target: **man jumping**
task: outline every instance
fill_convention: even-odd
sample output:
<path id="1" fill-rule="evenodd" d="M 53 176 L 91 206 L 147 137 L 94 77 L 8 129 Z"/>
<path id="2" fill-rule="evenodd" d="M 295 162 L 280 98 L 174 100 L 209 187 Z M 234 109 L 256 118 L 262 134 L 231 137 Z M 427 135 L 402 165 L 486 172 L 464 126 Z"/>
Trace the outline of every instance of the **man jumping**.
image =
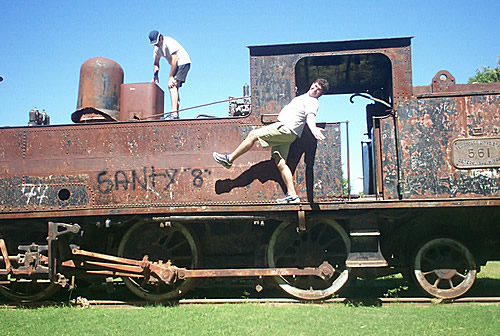
<path id="1" fill-rule="evenodd" d="M 329 85 L 326 79 L 321 78 L 312 83 L 307 93 L 294 98 L 291 102 L 282 109 L 278 117 L 278 121 L 272 124 L 251 131 L 246 138 L 232 153 L 225 155 L 214 152 L 213 156 L 216 162 L 229 169 L 236 159 L 251 149 L 258 139 L 262 147 L 272 147 L 272 155 L 287 189 L 285 197 L 277 200 L 278 203 L 299 203 L 300 199 L 295 190 L 292 173 L 286 162 L 290 146 L 294 142 L 296 138 L 301 136 L 306 123 L 316 139 L 321 140 L 326 139 L 323 134 L 324 130 L 316 126 L 316 114 L 319 107 L 319 102 L 318 98 L 329 89 Z"/>

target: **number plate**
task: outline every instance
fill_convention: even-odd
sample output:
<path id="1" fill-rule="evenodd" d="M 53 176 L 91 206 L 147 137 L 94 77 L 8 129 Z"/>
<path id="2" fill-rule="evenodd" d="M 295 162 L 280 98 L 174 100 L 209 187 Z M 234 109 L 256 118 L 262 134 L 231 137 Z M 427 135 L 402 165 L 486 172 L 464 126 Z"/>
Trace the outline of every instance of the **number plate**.
<path id="1" fill-rule="evenodd" d="M 472 139 L 457 139 L 452 142 L 452 151 L 453 165 L 458 168 L 477 168 L 500 167 L 500 138 L 476 138 Z"/>

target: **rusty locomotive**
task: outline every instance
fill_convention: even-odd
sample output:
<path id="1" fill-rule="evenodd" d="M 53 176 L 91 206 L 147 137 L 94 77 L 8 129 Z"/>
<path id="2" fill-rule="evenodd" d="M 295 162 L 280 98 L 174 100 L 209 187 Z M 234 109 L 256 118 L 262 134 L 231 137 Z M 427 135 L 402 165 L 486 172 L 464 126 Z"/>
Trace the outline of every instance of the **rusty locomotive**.
<path id="1" fill-rule="evenodd" d="M 411 37 L 349 41 L 250 46 L 251 96 L 242 103 L 231 102 L 232 111 L 228 117 L 203 116 L 191 119 L 163 120 L 163 92 L 153 83 L 123 84 L 123 71 L 112 61 L 96 58 L 89 71 L 82 66 L 75 124 L 0 128 L 0 293 L 19 301 L 37 300 L 51 295 L 60 286 L 71 286 L 76 279 L 123 278 L 129 290 L 146 300 L 159 301 L 182 297 L 200 278 L 241 277 L 274 283 L 291 296 L 302 299 L 325 299 L 339 290 L 350 277 L 370 277 L 400 272 L 411 276 L 427 295 L 450 299 L 465 294 L 471 287 L 482 264 L 500 258 L 500 135 L 500 84 L 458 84 L 447 70 L 438 72 L 429 86 L 412 86 Z M 287 161 L 294 173 L 301 204 L 275 204 L 284 187 L 267 149 L 257 146 L 227 171 L 212 160 L 212 151 L 229 152 L 253 129 L 276 120 L 277 112 L 297 94 L 304 93 L 317 77 L 327 78 L 331 86 L 326 95 L 350 94 L 370 99 L 364 111 L 369 140 L 362 143 L 364 194 L 354 196 L 345 182 L 341 146 L 347 128 L 343 122 L 320 122 L 327 139 L 318 143 L 308 131 L 292 145 Z"/>

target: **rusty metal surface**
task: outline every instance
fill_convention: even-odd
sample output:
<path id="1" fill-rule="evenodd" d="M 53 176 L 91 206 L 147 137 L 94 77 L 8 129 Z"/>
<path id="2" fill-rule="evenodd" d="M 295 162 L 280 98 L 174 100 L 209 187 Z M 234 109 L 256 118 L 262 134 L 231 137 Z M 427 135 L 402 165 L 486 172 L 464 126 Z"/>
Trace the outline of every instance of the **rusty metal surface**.
<path id="1" fill-rule="evenodd" d="M 164 91 L 155 83 L 128 83 L 121 85 L 120 104 L 120 121 L 137 120 L 159 120 L 163 118 L 164 108 Z"/>
<path id="2" fill-rule="evenodd" d="M 380 128 L 378 134 L 379 137 L 378 142 L 380 145 L 379 150 L 381 159 L 379 168 L 380 174 L 378 178 L 380 188 L 379 189 L 382 193 L 384 199 L 399 199 L 398 188 L 398 167 L 396 145 L 394 121 L 395 123 L 394 116 L 388 116 L 380 119 Z"/>
<path id="3" fill-rule="evenodd" d="M 299 268 L 261 268 L 229 269 L 202 269 L 192 270 L 183 268 L 179 268 L 169 262 L 150 262 L 146 256 L 141 260 L 136 260 L 98 253 L 77 249 L 73 249 L 71 254 L 105 261 L 86 260 L 79 263 L 85 267 L 86 265 L 95 266 L 113 272 L 126 272 L 126 274 L 144 274 L 148 281 L 156 282 L 158 279 L 168 284 L 175 282 L 179 279 L 196 278 L 227 277 L 264 277 L 287 276 L 317 276 L 323 279 L 328 279 L 334 274 L 335 270 L 328 262 L 324 262 L 316 268 L 311 267 Z M 152 279 L 149 275 L 154 275 L 157 279 Z M 65 263 L 72 268 L 73 264 Z"/>
<path id="4" fill-rule="evenodd" d="M 47 251 L 47 246 L 33 244 L 29 245 L 22 245 L 18 247 L 20 254 L 13 256 L 9 256 L 8 253 L 6 244 L 4 240 L 0 238 L 0 265 L 4 263 L 5 268 L 0 268 L 0 275 L 24 275 L 29 276 L 35 274 L 39 275 L 43 274 L 47 275 L 49 271 L 48 268 L 49 261 L 48 257 L 42 254 L 42 252 Z"/>
<path id="5" fill-rule="evenodd" d="M 410 38 L 389 39 L 293 44 L 265 46 L 250 46 L 250 56 L 253 115 L 276 113 L 298 93 L 305 92 L 312 81 L 321 75 L 330 81 L 330 93 L 345 93 L 355 89 L 352 82 L 350 87 L 340 87 L 341 83 L 347 83 L 345 77 L 348 70 L 361 61 L 347 56 L 380 55 L 385 55 L 392 64 L 392 78 L 386 79 L 385 86 L 392 85 L 392 94 L 394 102 L 411 97 L 412 92 L 411 52 Z M 302 76 L 296 73 L 299 60 L 320 55 L 319 66 L 326 62 L 331 68 L 326 72 L 315 72 Z M 364 68 L 360 67 L 357 71 L 364 71 L 364 75 L 356 74 L 361 82 L 369 75 L 365 71 L 381 71 L 377 67 L 372 68 L 368 67 Z M 326 59 L 332 56 L 339 56 L 333 64 Z M 380 74 L 373 73 L 374 78 L 380 78 Z M 366 85 L 358 88 L 369 89 Z"/>
<path id="6" fill-rule="evenodd" d="M 112 60 L 100 57 L 96 57 L 88 60 L 81 66 L 78 96 L 76 111 L 71 118 L 75 122 L 81 122 L 94 119 L 98 121 L 113 120 L 119 120 L 120 112 L 120 85 L 123 83 L 124 73 L 120 65 Z"/>
<path id="7" fill-rule="evenodd" d="M 316 276 L 324 279 L 328 279 L 334 274 L 335 270 L 328 262 L 324 262 L 316 268 L 311 267 L 299 268 L 271 268 L 249 269 L 207 269 L 193 270 L 177 269 L 179 279 L 190 278 L 228 277 L 264 277 L 287 276 Z"/>
<path id="8" fill-rule="evenodd" d="M 5 141 L 0 148 L 1 192 L 0 208 L 6 212 L 40 211 L 72 209 L 119 208 L 205 204 L 247 204 L 274 203 L 276 198 L 282 197 L 281 179 L 268 149 L 263 149 L 258 145 L 229 171 L 218 165 L 212 158 L 212 151 L 228 152 L 246 137 L 247 133 L 256 126 L 242 124 L 240 119 L 223 120 L 204 120 L 185 122 L 113 123 L 103 125 L 84 125 L 29 129 L 18 128 L 3 129 L 0 135 L 3 139 L 18 139 L 18 141 Z M 292 146 L 288 163 L 296 173 L 297 189 L 304 200 L 325 200 L 339 195 L 341 190 L 340 143 L 340 131 L 337 124 L 323 124 L 328 141 L 317 146 L 311 134 L 305 136 Z"/>
<path id="9" fill-rule="evenodd" d="M 415 97 L 420 98 L 436 97 L 455 96 L 470 96 L 490 94 L 497 94 L 500 90 L 500 83 L 482 83 L 460 84 L 456 84 L 455 80 L 452 74 L 445 70 L 440 70 L 433 78 L 430 85 L 426 86 L 417 86 L 413 88 L 413 93 Z"/>
<path id="10" fill-rule="evenodd" d="M 500 174 L 494 164 L 500 160 L 497 145 L 499 140 L 500 122 L 500 93 L 494 94 L 467 96 L 463 95 L 414 99 L 398 107 L 401 136 L 402 162 L 402 171 L 404 178 L 404 197 L 412 198 L 455 197 L 479 197 L 500 195 Z M 457 160 L 464 160 L 462 165 L 457 164 Z"/>

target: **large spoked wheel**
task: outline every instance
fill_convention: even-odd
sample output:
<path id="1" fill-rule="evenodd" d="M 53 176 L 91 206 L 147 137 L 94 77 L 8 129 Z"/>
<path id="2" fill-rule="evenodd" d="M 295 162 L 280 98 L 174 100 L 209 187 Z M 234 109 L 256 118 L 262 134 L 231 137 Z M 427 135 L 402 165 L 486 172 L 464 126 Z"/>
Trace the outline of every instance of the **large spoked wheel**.
<path id="1" fill-rule="evenodd" d="M 419 248 L 415 256 L 414 263 L 414 273 L 415 279 L 420 288 L 427 293 L 438 298 L 445 299 L 450 299 L 458 297 L 467 292 L 472 286 L 475 280 L 477 272 L 477 268 L 472 254 L 466 246 L 454 239 L 448 238 L 436 238 L 427 242 Z"/>
<path id="2" fill-rule="evenodd" d="M 8 275 L 0 277 L 0 294 L 1 294 L 10 299 L 17 302 L 32 302 L 44 300 L 54 295 L 60 287 L 52 282 L 48 279 L 48 273 L 46 274 L 36 274 L 32 276 L 20 275 Z M 12 261 L 14 268 L 20 268 L 16 261 Z M 6 267 L 4 263 L 0 262 L 0 268 Z M 47 251 L 43 252 L 46 258 L 47 256 Z"/>
<path id="3" fill-rule="evenodd" d="M 0 284 L 0 293 L 11 300 L 18 302 L 34 302 L 43 300 L 52 297 L 57 292 L 60 287 L 54 284 L 48 279 L 42 279 L 20 278 L 9 277 L 5 279 L 0 279 L 0 281 L 9 281 L 9 284 Z"/>
<path id="4" fill-rule="evenodd" d="M 267 260 L 269 267 L 317 267 L 325 260 L 336 269 L 331 279 L 324 280 L 316 276 L 284 276 L 275 278 L 280 288 L 294 297 L 306 300 L 317 300 L 329 297 L 341 288 L 348 281 L 349 270 L 345 265 L 350 245 L 350 240 L 344 229 L 334 220 L 322 220 L 324 221 L 307 223 L 307 231 L 297 232 L 297 226 L 286 222 L 279 225 L 271 237 L 267 252 Z"/>
<path id="5" fill-rule="evenodd" d="M 130 228 L 123 237 L 120 243 L 118 251 L 118 255 L 128 258 L 141 260 L 147 254 L 150 261 L 162 260 L 165 262 L 169 260 L 176 266 L 181 268 L 194 269 L 198 267 L 200 254 L 198 246 L 193 236 L 184 225 L 177 223 L 172 223 L 171 226 L 160 227 L 159 223 L 143 222 L 139 222 Z M 180 297 L 186 293 L 194 284 L 193 279 L 179 280 L 170 285 L 161 282 L 157 282 L 153 284 L 148 283 L 144 278 L 134 278 L 130 277 L 124 279 L 126 286 L 136 295 L 149 301 L 159 302 Z"/>

